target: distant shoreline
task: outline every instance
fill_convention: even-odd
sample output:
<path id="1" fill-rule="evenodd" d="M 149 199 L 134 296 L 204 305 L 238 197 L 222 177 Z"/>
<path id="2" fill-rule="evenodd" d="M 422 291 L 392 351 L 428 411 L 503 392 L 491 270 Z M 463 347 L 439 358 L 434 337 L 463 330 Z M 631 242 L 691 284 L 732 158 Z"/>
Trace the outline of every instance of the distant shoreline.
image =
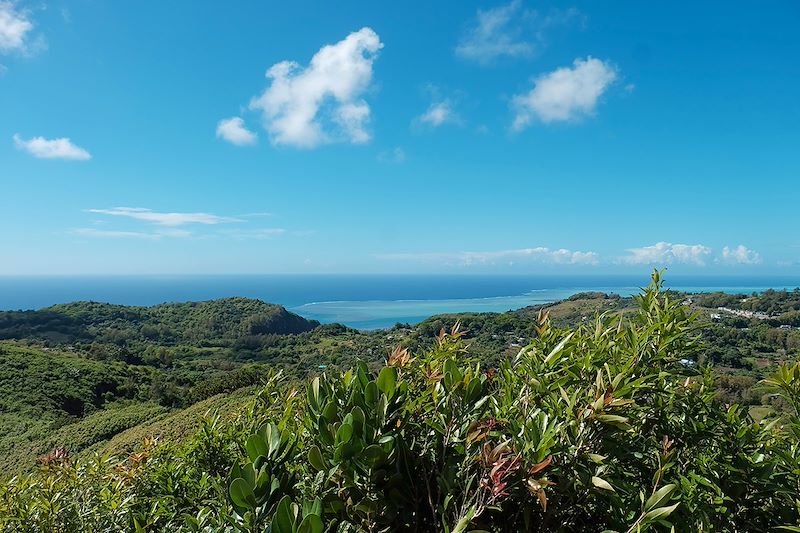
<path id="1" fill-rule="evenodd" d="M 556 276 L 552 275 L 526 276 L 454 275 L 265 275 L 256 276 L 99 276 L 0 277 L 0 310 L 38 309 L 60 303 L 87 300 L 125 305 L 148 306 L 168 302 L 203 301 L 235 296 L 254 298 L 281 305 L 305 318 L 318 320 L 323 323 L 340 323 L 358 329 L 379 329 L 391 327 L 396 323 L 416 323 L 435 315 L 466 312 L 501 312 L 563 300 L 579 292 L 600 292 L 630 297 L 648 282 L 647 276 Z M 800 286 L 800 277 L 776 276 L 691 276 L 666 274 L 666 288 L 687 292 L 718 292 L 751 294 L 769 289 L 790 290 Z"/>

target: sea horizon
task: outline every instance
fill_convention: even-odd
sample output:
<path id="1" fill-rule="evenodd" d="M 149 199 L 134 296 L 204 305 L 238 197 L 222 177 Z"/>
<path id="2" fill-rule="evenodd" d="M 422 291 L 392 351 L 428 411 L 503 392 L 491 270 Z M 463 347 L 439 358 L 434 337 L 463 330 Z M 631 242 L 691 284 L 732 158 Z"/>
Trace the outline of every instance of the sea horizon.
<path id="1" fill-rule="evenodd" d="M 549 275 L 407 274 L 271 274 L 233 275 L 126 275 L 0 276 L 0 311 L 40 309 L 52 305 L 86 300 L 124 305 L 147 306 L 173 302 L 202 301 L 228 297 L 249 297 L 280 305 L 306 318 L 326 323 L 339 323 L 358 329 L 383 329 L 398 323 L 416 324 L 433 315 L 468 312 L 502 312 L 562 300 L 581 292 L 599 292 L 629 296 L 636 293 L 649 282 L 649 277 L 642 275 Z M 780 290 L 800 287 L 800 277 L 767 275 L 732 276 L 728 275 L 676 275 L 665 276 L 665 288 L 687 292 L 720 292 L 749 294 L 770 289 Z"/>

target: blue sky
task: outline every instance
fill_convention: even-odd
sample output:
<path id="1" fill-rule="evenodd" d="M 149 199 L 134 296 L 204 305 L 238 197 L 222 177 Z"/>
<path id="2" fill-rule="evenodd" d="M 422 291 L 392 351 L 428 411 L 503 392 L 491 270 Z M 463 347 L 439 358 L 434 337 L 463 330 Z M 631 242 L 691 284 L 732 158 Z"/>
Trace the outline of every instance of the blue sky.
<path id="1" fill-rule="evenodd" d="M 800 6 L 795 2 L 612 3 L 472 2 L 241 2 L 136 2 L 0 0 L 0 274 L 363 272 L 549 273 L 638 272 L 662 265 L 675 272 L 800 274 L 800 37 Z"/>

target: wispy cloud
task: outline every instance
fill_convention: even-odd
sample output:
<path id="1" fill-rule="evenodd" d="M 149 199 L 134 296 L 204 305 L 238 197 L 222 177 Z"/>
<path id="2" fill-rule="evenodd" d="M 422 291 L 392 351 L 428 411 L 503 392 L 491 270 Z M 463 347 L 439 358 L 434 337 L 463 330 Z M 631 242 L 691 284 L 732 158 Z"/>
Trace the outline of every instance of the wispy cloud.
<path id="1" fill-rule="evenodd" d="M 460 123 L 460 118 L 454 108 L 453 102 L 447 98 L 442 100 L 434 101 L 423 114 L 417 117 L 414 121 L 418 124 L 434 127 L 438 127 L 450 123 Z"/>
<path id="2" fill-rule="evenodd" d="M 555 26 L 564 24 L 582 17 L 576 9 L 562 10 L 554 10 L 545 15 L 525 8 L 521 0 L 514 0 L 508 4 L 487 10 L 479 10 L 474 21 L 463 35 L 455 50 L 457 56 L 486 65 L 501 57 L 519 58 L 532 56 L 544 44 L 546 31 Z"/>
<path id="3" fill-rule="evenodd" d="M 636 248 L 631 248 L 626 251 L 630 254 L 622 258 L 622 262 L 635 265 L 658 265 L 681 264 L 689 264 L 703 266 L 712 252 L 711 248 L 700 244 L 688 245 L 690 244 L 675 244 L 664 242 L 659 242 L 654 245 Z"/>
<path id="4" fill-rule="evenodd" d="M 724 247 L 722 251 L 722 258 L 723 262 L 746 265 L 762 264 L 762 259 L 759 253 L 740 244 L 740 245 L 734 248 Z"/>
<path id="5" fill-rule="evenodd" d="M 395 147 L 391 149 L 379 152 L 377 158 L 380 163 L 393 164 L 400 164 L 406 162 L 406 154 L 403 148 L 399 147 Z"/>
<path id="6" fill-rule="evenodd" d="M 87 211 L 93 213 L 114 216 L 125 217 L 165 226 L 179 226 L 189 224 L 194 224 L 213 225 L 231 222 L 240 222 L 239 219 L 206 213 L 156 212 L 147 208 L 119 207 L 107 209 L 88 209 Z"/>
<path id="7" fill-rule="evenodd" d="M 101 230 L 94 228 L 78 228 L 71 231 L 72 234 L 80 236 L 95 238 L 124 239 L 159 240 L 163 238 L 179 238 L 192 236 L 190 232 L 181 230 L 165 230 L 153 232 L 124 231 L 108 230 Z"/>
<path id="8" fill-rule="evenodd" d="M 405 261 L 453 266 L 464 266 L 502 264 L 507 265 L 519 262 L 527 262 L 543 264 L 578 264 L 593 265 L 599 263 L 599 255 L 595 252 L 574 251 L 566 249 L 552 249 L 545 247 L 535 247 L 494 251 L 469 251 L 446 253 L 410 253 L 382 254 L 378 256 L 381 260 L 394 261 Z"/>
<path id="9" fill-rule="evenodd" d="M 220 120 L 217 125 L 216 132 L 217 137 L 227 141 L 232 144 L 239 146 L 254 145 L 257 141 L 257 134 L 247 129 L 244 124 L 244 120 L 239 117 L 231 117 L 231 118 Z"/>
<path id="10" fill-rule="evenodd" d="M 19 52 L 24 52 L 28 49 L 30 33 L 34 26 L 26 11 L 18 9 L 15 2 L 0 0 L 0 53 Z"/>
<path id="11" fill-rule="evenodd" d="M 369 27 L 365 27 L 335 44 L 323 46 L 312 58 L 309 65 L 304 68 L 294 61 L 284 61 L 276 64 L 267 70 L 266 76 L 271 80 L 270 85 L 261 95 L 252 99 L 249 107 L 262 113 L 264 125 L 273 144 L 309 148 L 332 142 L 366 143 L 372 137 L 367 129 L 371 110 L 363 97 L 372 80 L 374 62 L 378 52 L 383 46 L 377 33 Z"/>
<path id="12" fill-rule="evenodd" d="M 617 77 L 617 69 L 609 63 L 588 56 L 587 60 L 576 59 L 572 67 L 564 67 L 538 77 L 534 82 L 534 86 L 529 92 L 513 96 L 512 107 L 515 113 L 512 128 L 518 131 L 523 129 L 536 119 L 545 123 L 561 121 L 574 121 L 594 113 L 599 99 Z"/>
<path id="13" fill-rule="evenodd" d="M 239 240 L 265 240 L 275 238 L 287 234 L 287 230 L 283 228 L 257 228 L 253 229 L 238 229 L 221 231 L 219 234 Z"/>
<path id="14" fill-rule="evenodd" d="M 130 229 L 104 229 L 105 221 L 100 219 L 94 222 L 102 228 L 79 228 L 71 231 L 72 234 L 86 237 L 153 240 L 169 238 L 191 238 L 196 239 L 219 238 L 235 240 L 263 240 L 275 238 L 283 235 L 302 236 L 312 233 L 307 231 L 291 231 L 283 228 L 269 227 L 249 227 L 248 219 L 274 216 L 270 213 L 260 212 L 243 214 L 236 217 L 223 216 L 200 212 L 157 212 L 146 208 L 117 207 L 108 209 L 86 209 L 88 213 L 131 219 L 139 223 Z M 241 223 L 246 225 L 202 231 L 188 231 L 184 226 L 196 225 L 207 226 L 215 226 L 228 223 Z"/>
<path id="15" fill-rule="evenodd" d="M 385 261 L 406 262 L 449 267 L 498 266 L 545 265 L 578 265 L 607 267 L 625 265 L 637 266 L 646 265 L 657 267 L 672 265 L 683 265 L 703 267 L 709 264 L 748 265 L 762 264 L 762 258 L 757 252 L 741 245 L 734 248 L 724 247 L 720 253 L 715 253 L 713 249 L 701 244 L 687 244 L 660 242 L 653 245 L 626 249 L 627 255 L 620 257 L 608 256 L 604 258 L 594 251 L 576 251 L 563 248 L 557 249 L 538 247 L 487 251 L 437 252 L 380 254 L 375 257 Z"/>
<path id="16" fill-rule="evenodd" d="M 47 139 L 43 137 L 36 137 L 26 140 L 22 139 L 17 133 L 13 137 L 14 144 L 17 148 L 28 153 L 37 158 L 44 159 L 87 160 L 91 159 L 91 154 L 86 150 L 76 145 L 68 138 Z"/>

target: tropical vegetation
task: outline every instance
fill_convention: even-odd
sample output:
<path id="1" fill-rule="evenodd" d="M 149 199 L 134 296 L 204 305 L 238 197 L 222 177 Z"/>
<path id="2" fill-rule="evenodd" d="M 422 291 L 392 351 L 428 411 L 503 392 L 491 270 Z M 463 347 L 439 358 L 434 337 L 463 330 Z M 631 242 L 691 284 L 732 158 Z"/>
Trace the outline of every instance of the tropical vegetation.
<path id="1" fill-rule="evenodd" d="M 147 436 L 130 453 L 76 457 L 62 447 L 40 458 L 37 470 L 12 478 L 0 488 L 0 524 L 5 530 L 25 532 L 174 531 L 287 532 L 466 531 L 800 531 L 800 363 L 784 363 L 759 386 L 781 400 L 783 408 L 756 422 L 744 406 L 720 401 L 713 369 L 701 362 L 705 346 L 698 317 L 680 296 L 663 291 L 657 272 L 652 285 L 635 299 L 636 310 L 598 315 L 570 328 L 557 326 L 544 308 L 533 318 L 525 347 L 487 363 L 473 355 L 462 325 L 440 330 L 432 345 L 421 351 L 398 345 L 381 363 L 358 361 L 349 369 L 320 369 L 301 381 L 273 369 L 262 369 L 261 382 L 235 417 L 210 410 L 190 439 L 160 441 Z"/>

